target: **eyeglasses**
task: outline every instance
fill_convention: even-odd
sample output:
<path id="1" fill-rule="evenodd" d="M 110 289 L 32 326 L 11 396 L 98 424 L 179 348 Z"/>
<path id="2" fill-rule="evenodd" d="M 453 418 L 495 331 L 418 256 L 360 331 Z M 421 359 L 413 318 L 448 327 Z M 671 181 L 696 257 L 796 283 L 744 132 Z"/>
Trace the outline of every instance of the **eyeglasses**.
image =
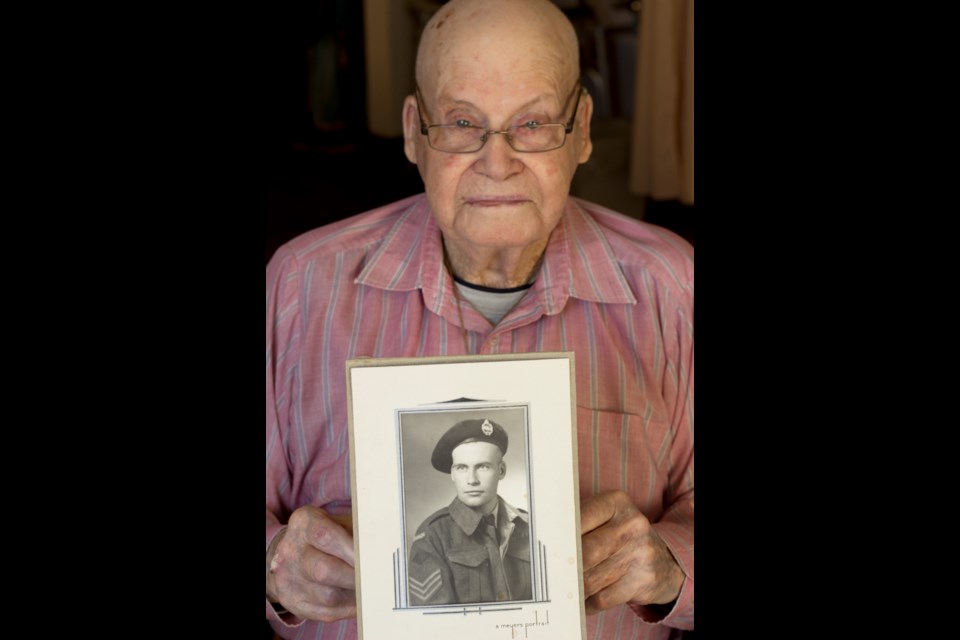
<path id="1" fill-rule="evenodd" d="M 574 90 L 577 96 L 573 112 L 566 124 L 532 121 L 497 131 L 470 124 L 466 121 L 459 121 L 454 124 L 437 124 L 429 125 L 424 121 L 420 90 L 416 88 L 415 94 L 420 116 L 421 134 L 427 136 L 430 147 L 438 151 L 450 153 L 473 153 L 481 150 L 491 134 L 503 134 L 511 147 L 517 152 L 534 153 L 554 150 L 563 146 L 567 135 L 572 131 L 579 105 L 580 96 L 585 92 L 579 80 Z M 573 94 L 564 101 L 567 105 Z"/>

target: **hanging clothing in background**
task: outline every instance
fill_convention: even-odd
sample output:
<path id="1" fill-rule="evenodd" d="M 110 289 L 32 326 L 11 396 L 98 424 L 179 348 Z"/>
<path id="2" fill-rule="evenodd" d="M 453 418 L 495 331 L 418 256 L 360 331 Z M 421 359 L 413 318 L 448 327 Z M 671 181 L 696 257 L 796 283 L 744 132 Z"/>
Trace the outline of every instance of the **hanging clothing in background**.
<path id="1" fill-rule="evenodd" d="M 694 205 L 694 61 L 693 0 L 643 0 L 638 30 L 637 67 L 629 173 L 629 188 L 633 192 L 660 200 L 677 199 L 688 205 Z"/>

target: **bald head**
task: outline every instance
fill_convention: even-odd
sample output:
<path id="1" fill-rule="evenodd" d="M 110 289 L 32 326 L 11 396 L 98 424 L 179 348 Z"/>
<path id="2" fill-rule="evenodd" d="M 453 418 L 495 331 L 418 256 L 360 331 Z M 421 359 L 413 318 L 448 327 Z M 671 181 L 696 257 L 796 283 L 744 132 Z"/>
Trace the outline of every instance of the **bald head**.
<path id="1" fill-rule="evenodd" d="M 498 76 L 527 72 L 533 69 L 546 76 L 550 76 L 558 86 L 572 86 L 579 75 L 579 48 L 574 28 L 564 14 L 549 0 L 452 0 L 441 8 L 426 25 L 422 33 L 416 61 L 416 80 L 422 91 L 429 93 L 439 90 L 446 84 L 472 72 L 479 66 Z"/>
<path id="2" fill-rule="evenodd" d="M 406 97 L 402 114 L 404 125 L 404 153 L 418 168 L 454 274 L 485 286 L 507 288 L 526 283 L 566 208 L 571 182 L 578 165 L 588 161 L 592 150 L 590 139 L 591 97 L 579 87 L 578 41 L 572 25 L 554 4 L 546 0 L 453 0 L 442 7 L 424 27 L 417 58 L 418 94 Z M 451 148 L 451 141 L 467 139 L 481 144 L 475 151 Z M 545 149 L 522 148 L 536 131 Z"/>

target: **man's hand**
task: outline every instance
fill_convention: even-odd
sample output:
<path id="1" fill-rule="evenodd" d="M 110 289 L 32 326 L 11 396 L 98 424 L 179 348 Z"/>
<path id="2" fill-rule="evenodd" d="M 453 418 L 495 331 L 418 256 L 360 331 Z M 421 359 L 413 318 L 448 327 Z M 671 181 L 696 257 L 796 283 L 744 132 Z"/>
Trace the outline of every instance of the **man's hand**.
<path id="1" fill-rule="evenodd" d="M 624 603 L 641 605 L 670 603 L 678 597 L 684 578 L 684 574 L 663 541 L 653 528 L 648 520 L 622 491 L 613 491 L 586 498 L 581 503 L 582 549 L 586 614 L 591 615 Z"/>
<path id="2" fill-rule="evenodd" d="M 356 616 L 356 604 L 352 524 L 348 516 L 332 516 L 323 510 L 312 506 L 305 506 L 293 512 L 289 519 L 287 528 L 281 531 L 273 541 L 267 555 L 266 591 L 268 599 L 279 602 L 290 612 L 303 618 L 328 622 Z"/>

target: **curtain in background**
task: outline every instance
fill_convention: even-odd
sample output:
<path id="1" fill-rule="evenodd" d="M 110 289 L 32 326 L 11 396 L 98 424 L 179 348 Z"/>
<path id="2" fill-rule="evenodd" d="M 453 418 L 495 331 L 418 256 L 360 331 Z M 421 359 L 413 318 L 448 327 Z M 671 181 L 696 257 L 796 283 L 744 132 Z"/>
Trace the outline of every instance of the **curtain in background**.
<path id="1" fill-rule="evenodd" d="M 632 192 L 658 199 L 677 199 L 691 206 L 694 202 L 694 61 L 693 0 L 643 0 L 639 23 L 634 111 L 630 154 L 629 187 Z"/>

